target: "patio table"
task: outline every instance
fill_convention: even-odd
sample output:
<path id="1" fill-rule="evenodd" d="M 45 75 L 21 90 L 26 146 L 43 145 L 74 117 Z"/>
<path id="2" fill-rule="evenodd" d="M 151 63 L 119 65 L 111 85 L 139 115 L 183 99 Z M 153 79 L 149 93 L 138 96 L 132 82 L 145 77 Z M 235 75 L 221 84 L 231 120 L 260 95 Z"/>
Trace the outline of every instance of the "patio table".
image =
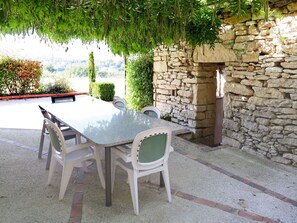
<path id="1" fill-rule="evenodd" d="M 105 150 L 105 162 L 106 206 L 112 206 L 111 181 L 111 150 L 113 146 L 129 143 L 132 143 L 136 135 L 141 132 L 148 129 L 161 126 L 167 126 L 173 130 L 172 134 L 177 134 L 185 131 L 185 127 L 160 119 L 152 118 L 142 113 L 127 109 L 123 111 L 116 108 L 110 103 L 97 99 L 87 98 L 75 102 L 67 103 L 60 103 L 52 104 L 48 103 L 44 104 L 40 104 L 40 106 L 87 139 L 95 143 L 97 149 L 104 148 Z"/>

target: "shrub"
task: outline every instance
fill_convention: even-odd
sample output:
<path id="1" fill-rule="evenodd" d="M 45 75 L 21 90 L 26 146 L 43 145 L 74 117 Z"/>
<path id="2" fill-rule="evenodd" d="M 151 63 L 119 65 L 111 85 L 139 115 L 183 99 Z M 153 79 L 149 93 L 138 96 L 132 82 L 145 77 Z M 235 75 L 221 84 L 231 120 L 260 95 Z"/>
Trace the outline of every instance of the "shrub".
<path id="1" fill-rule="evenodd" d="M 115 86 L 114 83 L 107 83 L 101 82 L 102 83 L 94 82 L 92 83 L 91 84 L 91 88 L 92 96 L 97 97 L 95 98 L 100 98 L 101 100 L 108 101 L 112 101 L 114 97 L 115 93 L 115 89 L 114 91 Z"/>
<path id="2" fill-rule="evenodd" d="M 60 78 L 58 79 L 54 79 L 54 81 L 46 84 L 41 85 L 39 89 L 39 93 L 53 94 L 62 93 L 66 93 L 74 90 L 70 87 L 70 86 L 66 78 Z"/>
<path id="3" fill-rule="evenodd" d="M 0 60 L 0 94 L 8 94 L 13 95 L 18 94 L 22 95 L 24 94 L 37 93 L 39 86 L 40 78 L 42 74 L 42 66 L 39 61 L 23 60 L 19 60 L 7 57 L 5 57 Z"/>
<path id="4" fill-rule="evenodd" d="M 152 85 L 153 79 L 153 53 L 144 55 L 140 55 L 135 58 L 128 61 L 127 68 L 126 72 L 127 72 L 126 78 L 127 84 L 127 89 L 126 100 L 127 98 L 129 108 L 136 109 L 134 110 L 140 111 L 144 107 L 153 104 L 153 83 Z"/>

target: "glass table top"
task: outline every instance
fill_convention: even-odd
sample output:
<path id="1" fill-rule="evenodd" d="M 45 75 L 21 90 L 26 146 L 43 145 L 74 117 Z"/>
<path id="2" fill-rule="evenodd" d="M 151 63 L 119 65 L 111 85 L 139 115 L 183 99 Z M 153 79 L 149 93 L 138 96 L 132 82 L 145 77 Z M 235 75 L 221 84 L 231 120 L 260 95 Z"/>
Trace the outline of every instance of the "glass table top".
<path id="1" fill-rule="evenodd" d="M 114 107 L 111 103 L 96 99 L 88 98 L 87 99 L 73 102 L 59 103 L 50 104 L 50 103 L 39 105 L 43 108 L 63 122 L 87 138 L 95 143 L 106 147 L 116 145 L 132 142 L 136 135 L 140 132 L 154 127 L 165 126 L 171 128 L 175 135 L 175 131 L 184 130 L 185 127 L 163 120 L 150 117 L 142 113 L 127 109 L 122 111 Z"/>

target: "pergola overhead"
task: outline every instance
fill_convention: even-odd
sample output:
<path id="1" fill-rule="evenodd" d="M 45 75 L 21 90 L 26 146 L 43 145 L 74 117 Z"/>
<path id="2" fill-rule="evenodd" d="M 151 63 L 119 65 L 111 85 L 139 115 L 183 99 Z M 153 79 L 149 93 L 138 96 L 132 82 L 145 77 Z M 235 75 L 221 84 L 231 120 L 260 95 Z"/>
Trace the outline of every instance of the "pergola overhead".
<path id="1" fill-rule="evenodd" d="M 179 40 L 184 40 L 193 45 L 200 44 L 208 44 L 212 45 L 217 41 L 220 25 L 220 21 L 216 13 L 223 8 L 228 10 L 232 15 L 243 16 L 250 10 L 257 12 L 263 8 L 267 7 L 269 0 L 175 0 L 61 0 L 5 0 L 0 3 L 0 34 L 27 34 L 35 31 L 38 35 L 55 42 L 66 43 L 71 39 L 78 38 L 85 42 L 98 41 L 106 41 L 114 54 L 128 54 L 147 51 L 153 48 L 158 44 L 163 43 L 172 43 Z"/>

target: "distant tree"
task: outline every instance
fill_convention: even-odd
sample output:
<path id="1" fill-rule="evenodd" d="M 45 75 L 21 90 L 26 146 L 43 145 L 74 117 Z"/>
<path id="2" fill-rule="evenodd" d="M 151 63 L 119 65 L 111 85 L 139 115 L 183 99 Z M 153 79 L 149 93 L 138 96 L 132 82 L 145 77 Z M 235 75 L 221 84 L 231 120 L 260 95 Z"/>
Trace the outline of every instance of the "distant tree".
<path id="1" fill-rule="evenodd" d="M 106 71 L 99 71 L 98 74 L 101 78 L 105 78 L 108 77 L 108 72 Z"/>
<path id="2" fill-rule="evenodd" d="M 88 65 L 88 69 L 89 85 L 89 92 L 91 95 L 91 83 L 95 82 L 96 80 L 96 73 L 95 69 L 94 56 L 93 52 L 90 52 L 89 57 Z"/>
<path id="3" fill-rule="evenodd" d="M 56 72 L 56 70 L 52 64 L 50 64 L 45 67 L 45 68 L 48 72 L 52 73 Z"/>
<path id="4" fill-rule="evenodd" d="M 77 66 L 75 67 L 68 67 L 66 72 L 69 77 L 88 77 L 88 70 L 86 66 L 85 67 L 83 66 Z"/>

